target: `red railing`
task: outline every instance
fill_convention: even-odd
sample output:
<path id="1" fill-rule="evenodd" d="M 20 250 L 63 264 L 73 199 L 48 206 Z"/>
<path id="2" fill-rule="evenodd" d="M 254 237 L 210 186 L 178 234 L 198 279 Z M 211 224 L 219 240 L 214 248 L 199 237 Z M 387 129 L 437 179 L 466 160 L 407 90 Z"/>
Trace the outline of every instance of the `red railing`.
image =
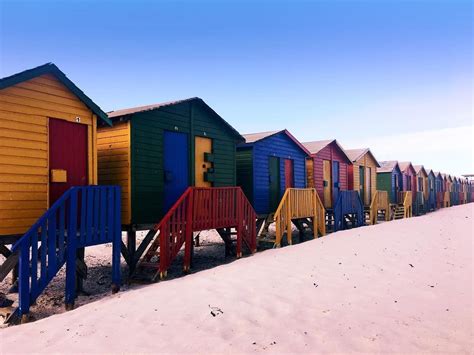
<path id="1" fill-rule="evenodd" d="M 212 229 L 229 228 L 236 228 L 236 246 L 237 258 L 242 255 L 243 242 L 252 253 L 256 251 L 256 214 L 240 187 L 204 188 L 189 187 L 166 214 L 160 222 L 153 228 L 156 234 L 141 263 L 157 265 L 161 279 L 166 277 L 167 270 L 184 244 L 184 271 L 188 271 L 190 267 L 193 232 Z M 153 258 L 159 257 L 159 264 L 153 262 Z"/>

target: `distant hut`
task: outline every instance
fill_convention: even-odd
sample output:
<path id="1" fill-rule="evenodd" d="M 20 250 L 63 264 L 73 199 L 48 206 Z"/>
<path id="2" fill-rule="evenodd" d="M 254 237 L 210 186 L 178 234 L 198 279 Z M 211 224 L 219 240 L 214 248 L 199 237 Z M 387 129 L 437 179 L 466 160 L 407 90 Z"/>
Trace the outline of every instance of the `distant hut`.
<path id="1" fill-rule="evenodd" d="M 387 191 L 389 194 L 391 204 L 399 204 L 399 194 L 402 190 L 403 179 L 401 171 L 399 165 L 397 161 L 380 161 L 380 168 L 377 168 L 377 189 Z"/>
<path id="2" fill-rule="evenodd" d="M 349 176 L 348 189 L 358 191 L 360 195 L 365 207 L 369 207 L 377 190 L 377 168 L 381 168 L 379 164 L 372 153 L 369 148 L 364 148 L 362 149 L 346 149 L 345 152 L 352 162 L 352 165 L 349 165 Z"/>
<path id="3" fill-rule="evenodd" d="M 416 215 L 425 214 L 428 208 L 429 191 L 428 184 L 428 175 L 426 171 L 422 165 L 414 165 L 416 176 L 416 197 L 414 197 L 414 212 Z"/>

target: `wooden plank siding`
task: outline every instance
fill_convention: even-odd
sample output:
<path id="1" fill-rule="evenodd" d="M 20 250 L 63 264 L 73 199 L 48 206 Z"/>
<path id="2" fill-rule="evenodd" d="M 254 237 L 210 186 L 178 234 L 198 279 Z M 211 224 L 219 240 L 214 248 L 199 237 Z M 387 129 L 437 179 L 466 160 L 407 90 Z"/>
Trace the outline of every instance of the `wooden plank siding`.
<path id="1" fill-rule="evenodd" d="M 371 169 L 370 177 L 371 183 L 371 196 L 374 197 L 377 190 L 377 163 L 376 161 L 369 152 L 364 154 L 349 167 L 349 181 L 348 188 L 356 191 L 360 192 L 360 167 L 362 166 Z M 367 201 L 366 196 L 361 196 L 362 201 L 366 206 L 370 205 L 371 201 Z"/>
<path id="2" fill-rule="evenodd" d="M 49 118 L 61 119 L 75 123 L 80 117 L 80 124 L 88 125 L 88 179 L 89 184 L 97 183 L 96 158 L 94 154 L 94 149 L 96 117 L 89 108 L 52 74 L 45 74 L 0 90 L 0 235 L 23 234 L 49 207 L 49 167 L 48 126 Z"/>
<path id="3" fill-rule="evenodd" d="M 129 224 L 131 221 L 131 168 L 130 145 L 130 121 L 117 123 L 113 127 L 105 128 L 103 127 L 98 129 L 97 140 L 98 162 L 98 172 L 99 184 L 104 185 L 119 185 L 121 188 L 122 204 L 121 202 L 122 214 L 122 224 Z"/>
<path id="4" fill-rule="evenodd" d="M 340 191 L 344 191 L 348 189 L 348 181 L 349 165 L 346 158 L 343 153 L 335 142 L 334 142 L 321 149 L 317 154 L 312 154 L 313 162 L 313 174 L 314 186 L 308 186 L 311 187 L 315 187 L 321 200 L 324 201 L 324 182 L 323 161 L 326 160 L 331 161 L 331 175 L 332 173 L 332 161 L 339 161 L 339 179 Z M 331 202 L 335 204 L 335 201 Z"/>

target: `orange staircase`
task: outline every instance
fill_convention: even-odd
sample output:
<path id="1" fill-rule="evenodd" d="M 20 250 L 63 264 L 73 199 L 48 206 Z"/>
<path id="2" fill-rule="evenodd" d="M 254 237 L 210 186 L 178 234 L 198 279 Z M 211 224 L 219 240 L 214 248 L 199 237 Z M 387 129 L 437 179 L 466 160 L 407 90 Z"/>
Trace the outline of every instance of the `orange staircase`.
<path id="1" fill-rule="evenodd" d="M 189 187 L 166 214 L 163 218 L 151 231 L 154 235 L 151 243 L 145 254 L 138 263 L 136 274 L 147 274 L 151 271 L 151 281 L 156 281 L 159 275 L 161 279 L 166 278 L 168 269 L 184 244 L 184 262 L 183 269 L 186 273 L 190 268 L 193 238 L 193 233 L 205 230 L 231 228 L 235 228 L 236 256 L 241 258 L 243 243 L 252 254 L 256 251 L 256 214 L 240 187 L 225 187 L 213 188 Z"/>

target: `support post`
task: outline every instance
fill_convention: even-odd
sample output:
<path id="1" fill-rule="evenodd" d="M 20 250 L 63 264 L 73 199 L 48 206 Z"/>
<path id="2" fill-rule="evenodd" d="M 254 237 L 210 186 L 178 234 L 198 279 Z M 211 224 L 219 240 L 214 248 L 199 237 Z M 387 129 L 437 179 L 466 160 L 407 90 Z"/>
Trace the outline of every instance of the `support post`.
<path id="1" fill-rule="evenodd" d="M 24 241 L 21 245 L 19 263 L 19 269 L 20 273 L 19 282 L 19 313 L 21 317 L 25 316 L 29 313 L 30 301 L 29 278 L 29 244 Z"/>
<path id="2" fill-rule="evenodd" d="M 111 192 L 111 193 L 115 192 L 114 197 L 115 201 L 114 206 L 114 216 L 112 230 L 113 239 L 112 240 L 113 245 L 112 250 L 112 292 L 115 293 L 119 291 L 121 283 L 120 266 L 121 266 L 120 259 L 121 244 L 122 240 L 121 227 L 121 196 L 119 187 L 115 187 Z M 133 261 L 132 265 L 135 267 L 135 252 L 130 257 Z M 133 246 L 135 250 L 135 237 L 134 239 Z"/>
<path id="3" fill-rule="evenodd" d="M 66 246 L 66 280 L 65 301 L 65 305 L 67 310 L 73 309 L 76 293 L 76 258 L 77 236 L 77 190 L 71 191 L 69 214 L 68 219 L 67 243 Z"/>
<path id="4" fill-rule="evenodd" d="M 193 219 L 193 204 L 194 190 L 191 190 L 188 197 L 187 196 L 186 214 L 185 237 L 184 265 L 182 270 L 186 273 L 189 272 L 191 266 L 191 262 L 193 247 L 193 225 L 192 227 Z"/>
<path id="5" fill-rule="evenodd" d="M 127 232 L 127 248 L 129 259 L 129 275 L 132 275 L 135 270 L 137 261 L 136 258 L 136 232 L 133 226 L 131 226 L 129 230 Z"/>

